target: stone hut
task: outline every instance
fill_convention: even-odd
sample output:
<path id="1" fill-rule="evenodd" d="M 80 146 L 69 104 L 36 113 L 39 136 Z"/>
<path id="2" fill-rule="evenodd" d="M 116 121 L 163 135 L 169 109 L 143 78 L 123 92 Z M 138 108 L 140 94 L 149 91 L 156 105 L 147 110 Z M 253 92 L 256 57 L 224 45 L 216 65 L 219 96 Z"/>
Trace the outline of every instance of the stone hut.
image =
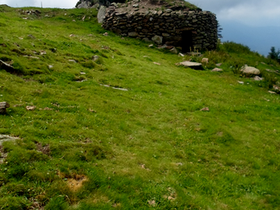
<path id="1" fill-rule="evenodd" d="M 218 29 L 217 31 L 218 23 L 215 14 L 207 11 L 182 9 L 162 9 L 160 6 L 146 9 L 137 3 L 132 3 L 132 9 L 125 9 L 120 7 L 116 4 L 109 6 L 106 11 L 102 26 L 106 29 L 114 32 L 122 36 L 126 36 L 144 40 L 147 41 L 152 41 L 159 45 L 175 46 L 182 49 L 182 52 L 187 52 L 197 50 L 211 50 L 216 48 L 218 37 Z"/>

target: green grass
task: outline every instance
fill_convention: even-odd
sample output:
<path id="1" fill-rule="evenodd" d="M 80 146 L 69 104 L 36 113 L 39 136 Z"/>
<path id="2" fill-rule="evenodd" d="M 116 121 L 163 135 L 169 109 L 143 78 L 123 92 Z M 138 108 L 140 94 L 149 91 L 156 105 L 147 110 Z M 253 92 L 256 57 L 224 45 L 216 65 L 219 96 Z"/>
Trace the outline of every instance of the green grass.
<path id="1" fill-rule="evenodd" d="M 225 43 L 216 51 L 206 52 L 200 57 L 188 56 L 180 57 L 167 51 L 149 47 L 145 42 L 128 38 L 122 38 L 110 32 L 108 36 L 103 36 L 104 30 L 96 23 L 96 11 L 79 9 L 70 10 L 50 9 L 39 9 L 42 13 L 39 17 L 21 15 L 18 9 L 0 7 L 0 58 L 11 64 L 17 71 L 15 75 L 0 69 L 0 101 L 7 101 L 11 105 L 6 115 L 0 115 L 0 133 L 21 137 L 15 142 L 5 142 L 1 148 L 1 153 L 9 154 L 0 167 L 0 209 L 28 209 L 43 207 L 47 209 L 226 209 L 279 209 L 280 202 L 279 187 L 280 179 L 279 166 L 279 138 L 280 116 L 279 95 L 269 94 L 267 89 L 278 82 L 278 74 L 265 71 L 266 69 L 277 70 L 280 66 L 276 63 L 250 51 L 247 47 L 233 43 Z M 238 68 L 245 63 L 258 67 L 269 80 L 256 82 L 249 78 L 239 77 Z M 210 61 L 203 72 L 177 66 L 174 64 L 189 59 L 200 61 L 203 57 L 208 57 Z M 216 63 L 222 63 L 223 72 L 210 72 Z M 74 180 L 81 183 L 81 187 L 74 190 L 74 186 L 68 184 Z M 35 111 L 26 111 L 25 106 L 36 106 Z M 91 59 L 94 55 L 100 56 L 96 62 Z M 205 107 L 209 107 L 209 112 L 199 111 Z M 129 91 L 123 91 L 113 88 L 124 88 Z M 153 62 L 162 64 L 156 66 Z M 86 14 L 85 21 L 81 20 Z M 237 81 L 244 81 L 243 85 Z"/>

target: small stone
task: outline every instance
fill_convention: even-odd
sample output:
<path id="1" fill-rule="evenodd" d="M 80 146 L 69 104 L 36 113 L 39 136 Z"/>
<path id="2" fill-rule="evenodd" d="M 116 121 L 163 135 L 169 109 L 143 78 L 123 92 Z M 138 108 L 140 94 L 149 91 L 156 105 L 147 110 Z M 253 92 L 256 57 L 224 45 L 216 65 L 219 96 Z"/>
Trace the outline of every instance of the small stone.
<path id="1" fill-rule="evenodd" d="M 29 33 L 28 38 L 35 39 L 37 38 L 35 37 L 31 34 L 30 35 Z"/>
<path id="2" fill-rule="evenodd" d="M 138 8 L 139 6 L 139 4 L 134 4 L 133 6 L 134 8 Z"/>
<path id="3" fill-rule="evenodd" d="M 160 63 L 154 62 L 153 63 L 157 65 L 162 65 Z"/>
<path id="4" fill-rule="evenodd" d="M 143 38 L 142 40 L 146 42 L 150 42 L 152 41 L 148 38 Z"/>
<path id="5" fill-rule="evenodd" d="M 220 67 L 222 64 L 223 63 L 220 63 L 216 64 L 216 66 Z"/>
<path id="6" fill-rule="evenodd" d="M 93 59 L 94 62 L 98 60 L 99 58 L 99 56 L 98 55 L 94 55 L 92 59 Z"/>
<path id="7" fill-rule="evenodd" d="M 171 196 L 168 196 L 168 200 L 173 201 L 171 200 L 175 200 L 176 199 Z"/>
<path id="8" fill-rule="evenodd" d="M 178 52 L 178 50 L 174 47 L 169 51 L 175 54 L 179 53 Z"/>
<path id="9" fill-rule="evenodd" d="M 203 108 L 199 111 L 210 111 L 208 107 L 204 107 L 206 108 Z"/>
<path id="10" fill-rule="evenodd" d="M 36 106 L 26 106 L 26 110 L 29 111 L 34 111 L 36 108 Z"/>
<path id="11" fill-rule="evenodd" d="M 162 36 L 165 37 L 169 37 L 171 35 L 167 33 L 162 33 Z"/>
<path id="12" fill-rule="evenodd" d="M 241 70 L 242 73 L 247 76 L 255 75 L 259 75 L 260 74 L 260 70 L 257 69 L 257 68 L 245 65 L 245 66 L 242 67 Z"/>
<path id="13" fill-rule="evenodd" d="M 244 84 L 244 82 L 242 81 L 236 81 L 240 84 Z"/>
<path id="14" fill-rule="evenodd" d="M 222 72 L 223 70 L 219 68 L 215 68 L 211 71 L 214 72 Z"/>
<path id="15" fill-rule="evenodd" d="M 106 32 L 102 35 L 104 36 L 108 36 L 108 32 Z"/>
<path id="16" fill-rule="evenodd" d="M 276 92 L 272 91 L 267 91 L 272 94 L 276 94 Z"/>
<path id="17" fill-rule="evenodd" d="M 156 44 L 160 45 L 161 43 L 162 45 L 163 37 L 156 35 L 152 38 L 152 42 L 153 40 Z"/>
<path id="18" fill-rule="evenodd" d="M 148 201 L 149 205 L 150 205 L 154 207 L 156 206 L 156 204 L 155 200 L 150 200 Z"/>
<path id="19" fill-rule="evenodd" d="M 280 91 L 280 87 L 276 85 L 273 85 L 273 89 L 277 91 Z"/>
<path id="20" fill-rule="evenodd" d="M 114 89 L 124 91 L 128 91 L 128 89 L 124 88 L 115 87 L 111 87 Z"/>
<path id="21" fill-rule="evenodd" d="M 198 70 L 202 70 L 203 68 L 202 69 L 202 64 L 201 63 L 186 61 L 182 62 L 180 62 L 179 65 L 180 65 L 194 69 Z"/>
<path id="22" fill-rule="evenodd" d="M 260 81 L 264 79 L 258 76 L 255 76 L 254 79 L 256 81 Z"/>
<path id="23" fill-rule="evenodd" d="M 150 48 L 153 47 L 153 44 L 150 44 L 149 46 Z"/>
<path id="24" fill-rule="evenodd" d="M 67 61 L 71 62 L 76 63 L 76 61 L 71 59 Z"/>
<path id="25" fill-rule="evenodd" d="M 20 138 L 16 137 L 13 137 L 8 135 L 4 135 L 0 134 L 0 146 L 1 146 L 3 142 L 10 141 L 14 141 Z"/>
<path id="26" fill-rule="evenodd" d="M 133 37 L 137 37 L 138 35 L 138 33 L 136 32 L 130 32 L 129 31 L 128 36 Z"/>
<path id="27" fill-rule="evenodd" d="M 10 107 L 9 103 L 5 102 L 0 102 L 0 113 L 4 113 L 5 115 L 6 111 L 7 110 L 5 109 Z"/>
<path id="28" fill-rule="evenodd" d="M 203 58 L 201 62 L 202 63 L 208 64 L 209 60 L 208 58 Z"/>
<path id="29" fill-rule="evenodd" d="M 81 75 L 85 75 L 87 73 L 83 72 L 80 72 Z"/>
<path id="30" fill-rule="evenodd" d="M 107 8 L 106 7 L 102 5 L 99 9 L 98 12 L 97 16 L 98 22 L 99 23 L 101 23 L 101 25 L 104 21 L 106 14 L 106 10 Z"/>

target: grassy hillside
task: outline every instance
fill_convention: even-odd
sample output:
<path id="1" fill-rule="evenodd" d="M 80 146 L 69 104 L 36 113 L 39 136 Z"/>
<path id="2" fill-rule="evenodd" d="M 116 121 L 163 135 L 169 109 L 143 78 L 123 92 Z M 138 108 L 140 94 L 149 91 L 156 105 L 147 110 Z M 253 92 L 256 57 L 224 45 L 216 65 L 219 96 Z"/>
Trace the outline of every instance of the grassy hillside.
<path id="1" fill-rule="evenodd" d="M 21 138 L 15 141 L 5 142 L 0 148 L 3 162 L 0 166 L 0 209 L 117 209 L 280 209 L 280 173 L 279 169 L 280 147 L 280 115 L 279 95 L 268 92 L 279 76 L 275 70 L 280 69 L 279 65 L 238 44 L 224 42 L 217 51 L 205 52 L 202 57 L 188 56 L 183 57 L 155 48 L 149 48 L 147 43 L 137 40 L 117 36 L 110 32 L 104 37 L 105 31 L 97 23 L 95 10 L 78 10 L 42 9 L 29 15 L 25 14 L 32 8 L 14 9 L 1 6 L 0 11 L 0 59 L 13 66 L 14 71 L 8 72 L 0 68 L 0 101 L 7 101 L 11 106 L 5 115 L 0 115 L 0 133 Z M 266 80 L 260 81 L 240 77 L 238 73 L 239 67 L 245 63 L 259 68 Z M 204 57 L 208 57 L 210 62 L 205 67 L 205 71 L 198 71 L 174 65 L 185 60 L 199 61 Z M 210 72 L 216 63 L 222 63 L 223 72 Z M 210 111 L 200 111 L 207 106 Z M 33 111 L 25 109 L 28 105 Z"/>

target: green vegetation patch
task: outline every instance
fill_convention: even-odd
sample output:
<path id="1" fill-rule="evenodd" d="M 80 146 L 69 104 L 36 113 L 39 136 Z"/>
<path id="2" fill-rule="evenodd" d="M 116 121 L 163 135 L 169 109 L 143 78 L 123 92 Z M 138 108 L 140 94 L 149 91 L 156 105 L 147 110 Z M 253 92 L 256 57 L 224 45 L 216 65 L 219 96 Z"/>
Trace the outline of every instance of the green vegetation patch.
<path id="1" fill-rule="evenodd" d="M 6 114 L 0 115 L 0 135 L 17 136 L 17 140 L 1 142 L 0 151 L 0 209 L 149 209 L 278 209 L 280 204 L 279 143 L 279 95 L 269 93 L 274 87 L 279 85 L 279 63 L 251 51 L 248 47 L 230 42 L 219 44 L 217 50 L 200 54 L 179 56 L 163 49 L 149 48 L 147 43 L 126 37 L 122 38 L 110 32 L 104 37 L 105 30 L 96 22 L 96 10 L 86 9 L 46 9 L 30 8 L 16 9 L 0 6 L 0 25 L 5 31 L 0 38 L 0 59 L 12 67 L 13 71 L 0 67 L 0 102 L 7 101 L 10 105 Z M 241 74 L 240 69 L 245 64 L 260 69 L 263 80 L 257 81 Z M 202 65 L 205 70 L 197 71 L 174 64 L 188 60 L 201 62 L 204 57 L 210 60 Z M 218 63 L 223 72 L 212 72 Z M 32 14 L 25 15 L 32 10 Z"/>

